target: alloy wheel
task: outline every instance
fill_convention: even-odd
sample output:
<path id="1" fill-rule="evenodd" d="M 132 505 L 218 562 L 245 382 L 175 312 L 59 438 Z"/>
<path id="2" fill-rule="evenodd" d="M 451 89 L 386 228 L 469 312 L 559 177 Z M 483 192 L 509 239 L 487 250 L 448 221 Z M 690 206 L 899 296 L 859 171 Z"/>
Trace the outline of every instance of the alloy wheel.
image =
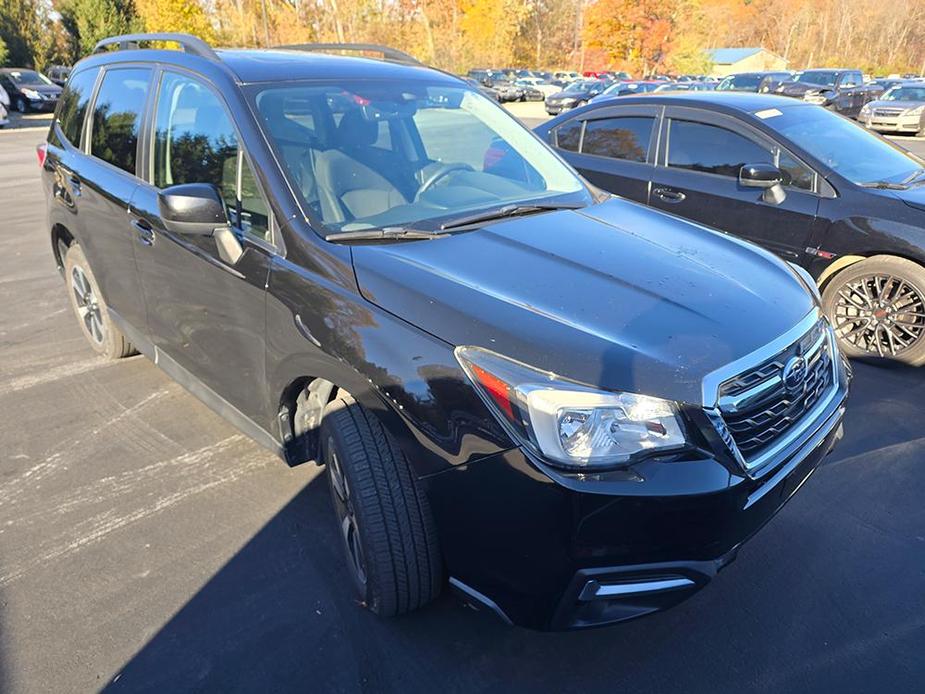
<path id="1" fill-rule="evenodd" d="M 891 274 L 873 274 L 847 282 L 839 288 L 835 302 L 833 320 L 836 333 L 840 339 L 860 350 L 883 357 L 887 356 L 894 357 L 908 350 L 920 342 L 925 334 L 925 305 L 922 292 L 905 279 Z"/>
<path id="2" fill-rule="evenodd" d="M 78 266 L 73 266 L 71 274 L 72 288 L 76 300 L 77 312 L 92 340 L 97 344 L 103 344 L 105 335 L 100 306 L 91 284 L 83 270 Z"/>
<path id="3" fill-rule="evenodd" d="M 365 592 L 367 582 L 366 563 L 359 533 L 359 526 L 348 480 L 345 476 L 339 460 L 333 439 L 329 437 L 327 443 L 328 458 L 327 463 L 335 499 L 335 508 L 338 518 L 341 534 L 347 553 L 349 562 L 354 578 L 361 592 Z"/>

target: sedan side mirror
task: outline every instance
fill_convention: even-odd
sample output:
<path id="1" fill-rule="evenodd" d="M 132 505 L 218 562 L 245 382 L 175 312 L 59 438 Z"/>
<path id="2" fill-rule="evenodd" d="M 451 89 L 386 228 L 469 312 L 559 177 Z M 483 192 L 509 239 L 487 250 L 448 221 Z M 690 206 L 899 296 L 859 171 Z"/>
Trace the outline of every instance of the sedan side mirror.
<path id="1" fill-rule="evenodd" d="M 764 189 L 762 200 L 768 204 L 779 205 L 785 200 L 786 194 L 782 186 L 783 175 L 779 167 L 766 163 L 748 164 L 741 167 L 739 174 L 739 184 L 744 187 L 759 188 Z"/>
<path id="2" fill-rule="evenodd" d="M 189 235 L 211 236 L 216 228 L 227 227 L 229 222 L 224 202 L 214 185 L 202 183 L 191 183 L 168 187 L 158 194 L 158 203 L 160 216 L 166 228 L 172 232 Z"/>

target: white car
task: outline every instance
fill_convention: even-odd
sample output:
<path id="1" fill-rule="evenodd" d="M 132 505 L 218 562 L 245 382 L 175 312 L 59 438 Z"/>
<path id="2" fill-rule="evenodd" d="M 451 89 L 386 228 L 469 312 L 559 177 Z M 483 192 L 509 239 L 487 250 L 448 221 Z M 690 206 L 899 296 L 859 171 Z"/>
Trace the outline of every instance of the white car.
<path id="1" fill-rule="evenodd" d="M 9 124 L 8 115 L 8 108 L 10 104 L 9 94 L 0 85 L 0 129 Z"/>

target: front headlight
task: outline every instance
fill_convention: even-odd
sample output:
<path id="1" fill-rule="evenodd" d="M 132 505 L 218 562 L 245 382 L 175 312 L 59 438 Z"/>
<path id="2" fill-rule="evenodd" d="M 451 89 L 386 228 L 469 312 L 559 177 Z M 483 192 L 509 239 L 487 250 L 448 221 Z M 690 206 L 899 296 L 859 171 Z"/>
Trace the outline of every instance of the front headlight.
<path id="1" fill-rule="evenodd" d="M 43 96 L 38 92 L 31 89 L 23 89 L 22 92 L 24 96 L 31 100 L 40 100 Z"/>
<path id="2" fill-rule="evenodd" d="M 903 115 L 906 116 L 917 116 L 922 115 L 923 111 L 925 111 L 925 105 L 919 106 L 909 110 L 905 111 Z"/>
<path id="3" fill-rule="evenodd" d="M 565 380 L 552 373 L 541 371 L 479 347 L 461 346 L 455 350 L 456 358 L 488 406 L 516 439 L 553 464 L 575 471 L 596 470 L 628 463 L 642 456 L 657 452 L 672 452 L 688 446 L 676 403 L 639 394 L 602 391 Z"/>

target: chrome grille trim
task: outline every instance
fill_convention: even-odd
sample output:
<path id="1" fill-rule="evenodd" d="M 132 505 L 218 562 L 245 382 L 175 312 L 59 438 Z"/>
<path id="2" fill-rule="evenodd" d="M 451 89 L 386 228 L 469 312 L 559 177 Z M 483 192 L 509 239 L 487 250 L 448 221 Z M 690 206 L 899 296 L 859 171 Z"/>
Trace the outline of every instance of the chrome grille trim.
<path id="1" fill-rule="evenodd" d="M 708 375 L 703 382 L 704 410 L 724 445 L 742 468 L 751 473 L 768 464 L 801 438 L 808 436 L 814 422 L 823 415 L 841 389 L 840 364 L 842 360 L 833 333 L 817 307 L 789 331 L 764 347 Z M 780 408 L 780 401 L 786 402 L 781 413 L 794 415 L 771 436 L 743 451 L 738 443 L 748 428 L 736 430 L 736 417 L 752 406 L 759 406 L 764 398 L 773 404 L 775 388 L 782 394 L 775 407 Z M 787 401 L 783 386 L 782 370 L 787 359 L 800 352 L 807 364 L 802 393 L 793 402 Z M 820 384 L 815 395 L 810 390 L 816 381 Z M 773 415 L 765 423 L 773 421 Z M 774 422 L 771 428 L 779 427 Z M 809 344 L 799 344 L 811 340 Z"/>

